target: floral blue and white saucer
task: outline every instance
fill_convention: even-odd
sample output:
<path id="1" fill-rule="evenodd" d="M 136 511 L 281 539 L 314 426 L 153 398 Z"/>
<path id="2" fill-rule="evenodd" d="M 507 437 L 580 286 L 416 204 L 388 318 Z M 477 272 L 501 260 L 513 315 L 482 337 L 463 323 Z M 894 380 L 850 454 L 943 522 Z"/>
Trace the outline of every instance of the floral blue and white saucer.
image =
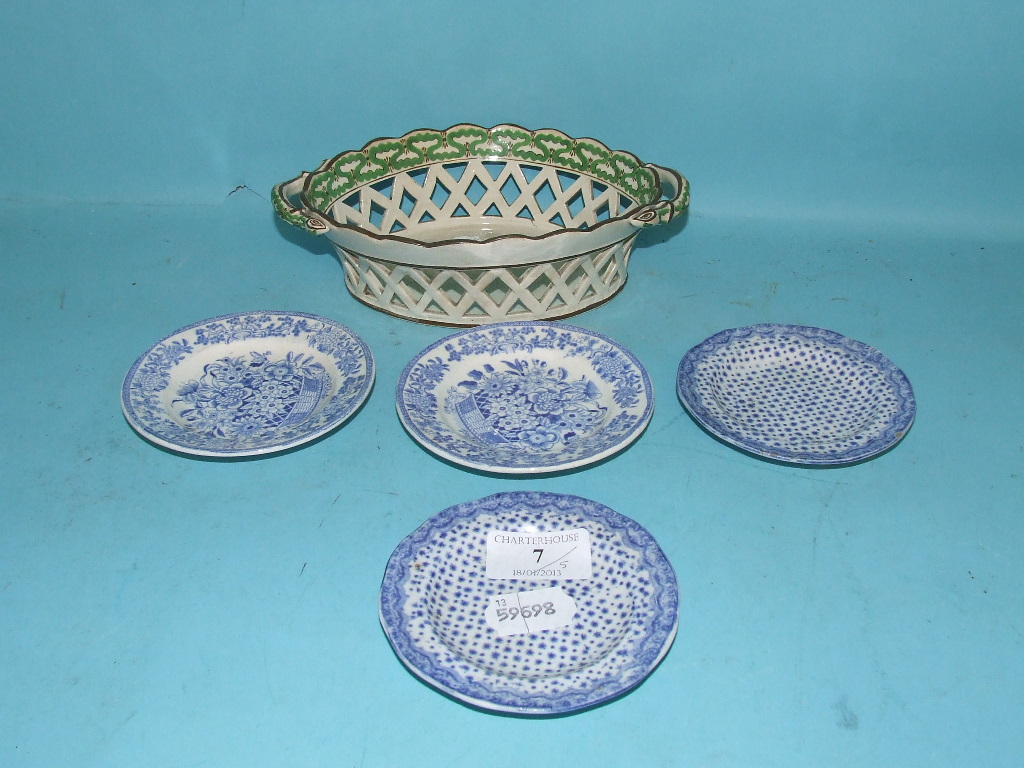
<path id="1" fill-rule="evenodd" d="M 326 318 L 302 313 L 254 312 L 217 317 L 182 328 L 153 345 L 131 367 L 122 385 L 122 407 L 129 424 L 150 441 L 174 450 L 195 455 L 226 457 L 265 454 L 299 445 L 331 431 L 352 415 L 369 395 L 374 378 L 374 362 L 368 346 L 348 328 Z"/>
<path id="2" fill-rule="evenodd" d="M 645 679 L 665 656 L 677 632 L 679 597 L 674 570 L 650 533 L 634 521 L 598 503 L 579 497 L 552 493 L 504 492 L 452 507 L 432 517 L 400 543 L 387 564 L 380 592 L 379 607 L 381 624 L 397 655 L 416 676 L 458 700 L 489 710 L 525 714 L 560 714 L 599 704 L 628 691 Z M 545 575 L 575 556 L 585 555 L 589 573 L 568 578 L 525 577 L 521 578 L 489 578 L 494 559 L 511 539 L 532 565 L 536 554 Z"/>
<path id="3" fill-rule="evenodd" d="M 500 473 L 540 473 L 580 467 L 616 453 L 640 437 L 653 412 L 653 390 L 647 371 L 631 353 L 601 334 L 570 325 L 542 322 L 505 322 L 466 330 L 444 338 L 426 349 L 408 364 L 399 380 L 396 396 L 399 418 L 413 438 L 433 453 L 463 466 Z"/>
<path id="4" fill-rule="evenodd" d="M 684 406 L 710 433 L 746 451 L 788 463 L 814 465 L 838 465 L 862 460 L 883 452 L 899 442 L 911 426 L 917 409 L 913 390 L 905 374 L 877 349 L 829 330 L 793 325 L 762 324 L 719 332 L 687 352 L 678 368 L 677 391 Z"/>

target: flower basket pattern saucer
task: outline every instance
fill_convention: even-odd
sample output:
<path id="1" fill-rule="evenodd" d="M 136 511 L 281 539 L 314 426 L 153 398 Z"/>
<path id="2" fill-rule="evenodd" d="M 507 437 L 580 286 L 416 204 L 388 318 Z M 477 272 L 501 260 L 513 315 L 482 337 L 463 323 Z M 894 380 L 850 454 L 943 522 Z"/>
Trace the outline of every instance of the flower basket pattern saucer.
<path id="1" fill-rule="evenodd" d="M 368 396 L 374 379 L 374 362 L 368 346 L 348 328 L 328 319 L 304 313 L 256 312 L 221 316 L 182 328 L 153 345 L 131 367 L 122 385 L 122 408 L 130 425 L 153 442 L 174 450 L 195 455 L 226 457 L 265 454 L 305 443 L 336 428 L 354 413 Z"/>
<path id="2" fill-rule="evenodd" d="M 388 562 L 381 587 L 379 607 L 381 624 L 398 657 L 417 677 L 461 701 L 491 711 L 547 715 L 570 712 L 602 703 L 634 688 L 653 671 L 667 652 L 677 632 L 679 596 L 674 570 L 650 533 L 634 521 L 598 503 L 579 497 L 552 493 L 518 492 L 498 494 L 452 507 L 432 517 L 400 543 Z M 521 531 L 533 534 L 583 528 L 590 533 L 592 578 L 572 579 L 495 579 L 486 577 L 487 539 L 491 531 Z M 484 620 L 486 607 L 498 594 L 558 587 L 572 597 L 577 609 L 569 624 L 533 633 L 502 635 Z"/>
<path id="3" fill-rule="evenodd" d="M 912 425 L 916 411 L 915 395 L 905 374 L 877 349 L 829 330 L 795 325 L 762 324 L 719 332 L 687 352 L 678 368 L 677 391 L 684 406 L 705 429 L 727 442 L 752 453 L 788 463 L 814 465 L 837 465 L 863 460 L 887 450 L 900 441 Z"/>
<path id="4" fill-rule="evenodd" d="M 408 364 L 399 379 L 396 396 L 399 418 L 413 438 L 430 451 L 459 465 L 501 473 L 527 473 L 548 472 L 579 467 L 613 454 L 637 439 L 650 419 L 653 409 L 653 388 L 645 369 L 632 354 L 605 336 L 577 327 L 548 322 L 514 322 L 489 325 L 456 333 L 427 348 Z"/>

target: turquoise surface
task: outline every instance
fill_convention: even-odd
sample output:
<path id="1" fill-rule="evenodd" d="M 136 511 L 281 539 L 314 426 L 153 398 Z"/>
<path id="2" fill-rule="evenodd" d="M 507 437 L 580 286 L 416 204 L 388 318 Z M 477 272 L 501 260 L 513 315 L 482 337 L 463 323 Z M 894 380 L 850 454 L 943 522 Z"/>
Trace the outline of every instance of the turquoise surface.
<path id="1" fill-rule="evenodd" d="M 1024 6 L 1007 0 L 828 7 L 804 3 L 500 4 L 343 4 L 331 9 L 248 2 L 140 7 L 108 0 L 77 9 L 51 1 L 0 9 L 0 254 L 3 258 L 4 426 L 0 450 L 0 766 L 519 766 L 531 764 L 693 766 L 1020 766 L 1019 714 L 1024 706 L 1024 314 L 1023 63 Z M 638 356 L 654 380 L 655 412 L 646 433 L 622 454 L 589 468 L 545 477 L 500 477 L 441 462 L 410 439 L 395 415 L 394 386 L 407 361 L 449 331 L 390 318 L 352 300 L 328 245 L 275 219 L 269 187 L 371 138 L 460 122 L 511 122 L 591 136 L 689 176 L 694 201 L 687 219 L 641 233 L 622 294 L 570 322 L 610 336 Z M 665 660 L 637 690 L 603 707 L 562 718 L 531 719 L 481 713 L 433 691 L 397 660 L 377 622 L 377 588 L 393 547 L 433 513 L 506 489 L 584 495 L 638 521 L 655 536 L 679 575 L 680 632 Z M 318 313 L 348 325 L 370 345 L 378 364 L 375 388 L 363 409 L 336 433 L 284 454 L 245 460 L 199 460 L 156 448 L 132 432 L 119 410 L 120 380 L 138 355 L 171 330 L 213 315 L 264 308 Z M 894 450 L 855 466 L 820 470 L 772 463 L 736 451 L 700 430 L 674 396 L 674 378 L 681 355 L 714 332 L 764 321 L 825 327 L 877 347 L 907 373 L 917 395 L 917 423 Z"/>

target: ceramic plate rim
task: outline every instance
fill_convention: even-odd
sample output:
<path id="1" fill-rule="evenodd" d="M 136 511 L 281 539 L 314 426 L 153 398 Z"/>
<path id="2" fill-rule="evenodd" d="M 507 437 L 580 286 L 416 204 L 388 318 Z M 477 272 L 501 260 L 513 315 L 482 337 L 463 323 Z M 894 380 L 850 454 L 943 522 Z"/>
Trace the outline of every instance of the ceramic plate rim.
<path id="1" fill-rule="evenodd" d="M 376 372 L 375 362 L 370 349 L 364 340 L 350 328 L 332 319 L 306 312 L 269 310 L 251 310 L 224 314 L 197 321 L 177 329 L 149 346 L 133 363 L 123 379 L 121 389 L 121 406 L 123 414 L 131 427 L 147 440 L 165 448 L 188 455 L 223 458 L 257 456 L 283 451 L 312 441 L 334 430 L 347 421 L 367 400 L 373 388 Z M 244 317 L 264 315 L 312 320 L 340 330 L 351 338 L 361 350 L 366 366 L 365 382 L 361 392 L 353 402 L 352 406 L 327 423 L 285 442 L 269 444 L 258 448 L 218 450 L 198 448 L 174 441 L 155 433 L 137 414 L 131 402 L 131 395 L 137 370 L 157 348 L 178 336 L 215 323 Z"/>
<path id="2" fill-rule="evenodd" d="M 399 420 L 410 436 L 426 450 L 452 463 L 472 469 L 502 474 L 543 474 L 575 469 L 595 463 L 624 451 L 642 435 L 652 418 L 654 405 L 654 390 L 652 381 L 645 367 L 629 349 L 602 333 L 578 326 L 556 321 L 532 320 L 517 320 L 486 324 L 459 330 L 436 341 L 417 353 L 404 368 L 397 382 L 395 400 Z M 472 460 L 453 453 L 438 445 L 420 432 L 409 415 L 402 395 L 409 376 L 414 367 L 435 350 L 454 339 L 500 327 L 551 327 L 574 334 L 579 333 L 599 339 L 625 355 L 637 369 L 642 379 L 645 399 L 644 412 L 635 426 L 621 441 L 597 453 L 572 460 L 539 466 L 513 467 Z"/>
<path id="3" fill-rule="evenodd" d="M 639 522 L 600 503 L 577 495 L 542 491 L 505 491 L 451 506 L 433 515 L 402 539 L 388 559 L 378 596 L 378 617 L 391 647 L 406 668 L 418 678 L 437 690 L 458 700 L 487 711 L 528 715 L 560 715 L 591 708 L 630 692 L 650 676 L 666 656 L 678 633 L 680 600 L 678 578 L 670 561 L 653 535 Z M 601 514 L 622 524 L 616 531 L 627 531 L 641 539 L 644 552 L 655 558 L 660 572 L 668 578 L 659 587 L 657 604 L 664 612 L 673 611 L 671 626 L 663 629 L 654 621 L 654 630 L 643 635 L 658 643 L 656 654 L 626 679 L 617 678 L 587 698 L 559 703 L 559 699 L 572 699 L 571 691 L 560 694 L 549 707 L 521 706 L 484 699 L 437 679 L 411 659 L 408 651 L 418 649 L 413 638 L 408 636 L 402 616 L 405 599 L 401 589 L 407 580 L 406 568 L 398 559 L 431 533 L 439 533 L 449 529 L 457 522 L 482 514 L 481 506 L 499 499 L 509 499 L 512 504 L 529 498 L 535 505 L 546 500 L 561 500 L 578 506 L 577 512 L 591 519 Z M 484 673 L 500 680 L 503 676 L 494 673 Z M 594 664 L 605 662 L 607 655 Z M 608 519 L 598 521 L 608 525 Z"/>
<path id="4" fill-rule="evenodd" d="M 832 330 L 813 326 L 777 323 L 760 323 L 719 331 L 691 348 L 683 357 L 677 369 L 677 394 L 684 407 L 698 423 L 716 437 L 749 453 L 785 463 L 812 466 L 832 466 L 849 464 L 864 460 L 885 452 L 900 442 L 910 429 L 916 416 L 916 400 L 907 375 L 877 348 Z M 783 333 L 792 333 L 805 339 L 823 342 L 853 353 L 891 379 L 898 392 L 899 408 L 889 426 L 894 433 L 892 438 L 881 436 L 846 452 L 835 453 L 777 450 L 756 441 L 742 439 L 722 420 L 708 413 L 695 382 L 696 369 L 699 362 L 735 341 L 759 335 L 767 337 L 776 336 Z"/>

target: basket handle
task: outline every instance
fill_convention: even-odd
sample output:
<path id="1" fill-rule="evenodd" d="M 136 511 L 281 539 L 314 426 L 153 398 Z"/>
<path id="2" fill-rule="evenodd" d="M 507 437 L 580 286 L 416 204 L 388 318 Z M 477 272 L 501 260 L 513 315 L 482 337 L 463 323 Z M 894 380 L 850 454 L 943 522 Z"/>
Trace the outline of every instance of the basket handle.
<path id="1" fill-rule="evenodd" d="M 277 185 L 272 190 L 271 196 L 274 207 L 282 219 L 295 226 L 317 235 L 325 234 L 329 228 L 329 224 L 318 215 L 306 208 L 301 198 L 301 192 L 310 173 L 304 172 L 295 178 Z"/>
<path id="2" fill-rule="evenodd" d="M 646 163 L 646 167 L 653 171 L 662 192 L 662 199 L 639 209 L 629 220 L 633 225 L 639 227 L 647 227 L 666 223 L 686 209 L 690 199 L 689 184 L 686 178 L 674 170 Z"/>

